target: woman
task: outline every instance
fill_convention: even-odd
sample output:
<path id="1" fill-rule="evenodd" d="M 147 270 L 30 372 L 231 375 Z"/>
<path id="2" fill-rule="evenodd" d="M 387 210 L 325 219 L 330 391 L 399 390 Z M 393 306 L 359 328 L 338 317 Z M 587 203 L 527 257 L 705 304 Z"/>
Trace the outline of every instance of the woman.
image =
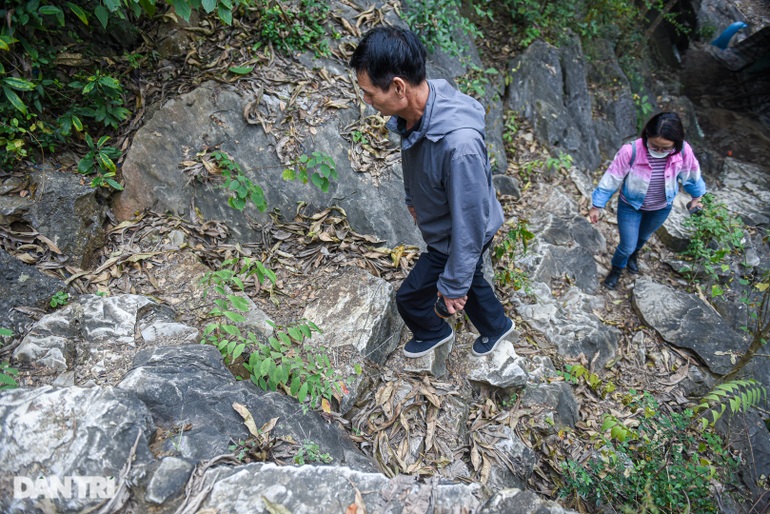
<path id="1" fill-rule="evenodd" d="M 706 187 L 701 175 L 699 164 L 690 147 L 684 140 L 684 130 L 679 116 L 672 112 L 664 112 L 654 116 L 645 126 L 639 139 L 621 148 L 593 193 L 589 218 L 592 223 L 598 222 L 601 211 L 615 192 L 620 189 L 617 212 L 617 224 L 621 240 L 611 260 L 612 269 L 603 283 L 608 289 L 615 289 L 624 267 L 634 274 L 639 272 L 638 253 L 652 234 L 663 224 L 670 212 L 681 181 L 684 190 L 694 198 L 688 206 L 691 212 L 701 207 L 700 198 L 706 193 Z"/>

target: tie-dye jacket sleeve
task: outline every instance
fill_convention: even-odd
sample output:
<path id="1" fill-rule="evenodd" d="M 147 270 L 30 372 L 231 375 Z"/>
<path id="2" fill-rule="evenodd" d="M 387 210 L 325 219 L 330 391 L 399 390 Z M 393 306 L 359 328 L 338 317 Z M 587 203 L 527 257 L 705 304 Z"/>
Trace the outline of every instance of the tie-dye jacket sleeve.
<path id="1" fill-rule="evenodd" d="M 594 191 L 592 197 L 592 203 L 594 207 L 603 209 L 612 196 L 619 188 L 630 171 L 630 164 L 632 152 L 632 146 L 629 144 L 621 147 L 607 170 Z"/>

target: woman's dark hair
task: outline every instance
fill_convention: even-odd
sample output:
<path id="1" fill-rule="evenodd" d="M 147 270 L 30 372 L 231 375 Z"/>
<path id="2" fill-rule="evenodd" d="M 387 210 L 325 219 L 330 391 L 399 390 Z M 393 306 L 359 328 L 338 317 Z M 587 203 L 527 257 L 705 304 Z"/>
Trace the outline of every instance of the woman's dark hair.
<path id="1" fill-rule="evenodd" d="M 652 117 L 645 126 L 642 131 L 641 136 L 646 148 L 648 138 L 660 137 L 674 142 L 676 153 L 681 152 L 685 137 L 684 129 L 679 116 L 673 112 L 662 112 Z"/>
<path id="2" fill-rule="evenodd" d="M 388 89 L 394 77 L 398 76 L 412 85 L 419 85 L 426 79 L 426 49 L 415 34 L 407 29 L 381 26 L 370 30 L 363 37 L 353 54 L 350 61 L 350 67 L 359 72 L 365 71 L 374 86 L 384 90 Z"/>

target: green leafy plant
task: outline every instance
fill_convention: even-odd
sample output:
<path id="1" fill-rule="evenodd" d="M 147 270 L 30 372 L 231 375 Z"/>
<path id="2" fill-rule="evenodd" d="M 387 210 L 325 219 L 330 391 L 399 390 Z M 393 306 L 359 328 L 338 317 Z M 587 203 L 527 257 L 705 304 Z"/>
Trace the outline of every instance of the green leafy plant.
<path id="1" fill-rule="evenodd" d="M 632 98 L 636 108 L 637 120 L 637 128 L 640 132 L 650 116 L 654 111 L 654 105 L 649 101 L 649 97 L 646 95 L 641 96 L 637 93 L 633 93 Z"/>
<path id="2" fill-rule="evenodd" d="M 525 293 L 529 294 L 529 278 L 525 271 L 520 268 L 516 265 L 516 259 L 522 257 L 527 254 L 529 242 L 536 236 L 528 230 L 528 224 L 526 220 L 519 220 L 515 225 L 511 226 L 501 243 L 494 248 L 493 254 L 496 266 L 499 270 L 496 274 L 496 280 L 504 286 L 510 285 L 516 290 L 524 289 Z"/>
<path id="3" fill-rule="evenodd" d="M 647 393 L 637 396 L 633 390 L 634 399 L 628 406 L 639 411 L 637 428 L 630 428 L 612 416 L 607 416 L 600 431 L 610 436 L 598 439 L 599 453 L 582 463 L 567 459 L 562 463 L 563 483 L 558 495 L 567 499 L 568 505 L 583 511 L 593 511 L 603 505 L 610 505 L 625 512 L 704 513 L 718 512 L 717 502 L 711 497 L 711 480 L 728 481 L 738 464 L 726 449 L 722 439 L 711 430 L 700 430 L 694 411 L 670 412 L 662 410 L 655 399 Z"/>
<path id="4" fill-rule="evenodd" d="M 548 157 L 545 162 L 545 167 L 551 172 L 553 172 L 564 169 L 565 170 L 571 167 L 573 163 L 573 159 L 571 155 L 560 152 L 559 153 L 558 157 Z"/>
<path id="5" fill-rule="evenodd" d="M 317 462 L 325 464 L 329 464 L 334 460 L 328 453 L 321 453 L 320 446 L 316 443 L 312 441 L 306 440 L 302 444 L 293 459 L 296 465 L 304 465 L 308 463 Z"/>
<path id="6" fill-rule="evenodd" d="M 240 165 L 233 161 L 229 155 L 220 151 L 212 152 L 212 154 L 224 178 L 224 183 L 223 188 L 231 192 L 231 196 L 227 199 L 230 207 L 242 212 L 249 201 L 261 212 L 266 211 L 267 205 L 263 190 L 259 185 L 255 184 L 246 176 L 243 173 Z"/>
<path id="7" fill-rule="evenodd" d="M 319 328 L 309 320 L 281 330 L 274 326 L 277 330 L 276 335 L 269 338 L 267 344 L 258 344 L 249 356 L 248 362 L 244 366 L 250 373 L 252 382 L 264 390 L 274 391 L 280 388 L 303 403 L 307 400 L 310 407 L 315 408 L 322 404 L 323 399 L 330 401 L 335 394 L 340 392 L 340 384 L 345 381 L 336 373 L 326 353 L 321 350 L 313 353 L 302 345 L 304 340 L 311 337 L 312 332 L 320 332 Z"/>
<path id="8" fill-rule="evenodd" d="M 516 113 L 513 111 L 506 111 L 504 118 L 503 140 L 506 145 L 510 145 L 513 144 L 517 133 L 519 129 L 519 125 L 517 121 Z"/>
<path id="9" fill-rule="evenodd" d="M 51 298 L 49 303 L 52 308 L 57 308 L 65 305 L 69 302 L 70 298 L 68 293 L 64 291 L 57 291 Z"/>
<path id="10" fill-rule="evenodd" d="M 329 3 L 317 0 L 300 0 L 296 3 L 281 2 L 277 0 L 268 0 L 260 3 L 260 19 L 261 35 L 264 40 L 271 43 L 277 48 L 291 52 L 296 51 L 311 50 L 318 56 L 325 56 L 330 54 L 328 43 L 325 38 L 329 31 L 326 27 L 329 12 L 331 7 Z"/>
<path id="11" fill-rule="evenodd" d="M 158 4 L 156 0 L 110 0 L 106 2 L 93 2 L 45 0 L 8 0 L 0 4 L 0 16 L 4 21 L 0 28 L 0 138 L 0 144 L 6 151 L 0 153 L 0 166 L 12 165 L 23 158 L 39 158 L 33 151 L 50 153 L 79 141 L 79 136 L 73 137 L 73 117 L 83 121 L 93 120 L 100 126 L 89 130 L 97 139 L 106 130 L 114 130 L 130 114 L 124 105 L 124 92 L 119 78 L 108 75 L 109 59 L 100 59 L 100 43 L 94 42 L 104 34 L 103 30 L 118 20 L 127 31 L 136 30 L 131 22 L 156 15 Z M 251 4 L 251 0 L 165 0 L 166 4 L 174 8 L 174 15 L 189 20 L 193 10 L 216 14 L 225 23 L 232 23 L 232 11 Z M 96 54 L 96 58 L 86 57 L 75 67 L 61 65 L 60 58 L 65 54 L 90 56 Z M 95 18 L 99 24 L 95 30 L 92 23 Z M 82 123 L 77 131 L 83 132 Z"/>
<path id="12" fill-rule="evenodd" d="M 257 336 L 251 332 L 243 333 L 235 324 L 246 321 L 246 317 L 242 313 L 249 311 L 249 303 L 247 299 L 232 293 L 231 290 L 242 291 L 246 288 L 244 281 L 255 276 L 260 285 L 267 281 L 271 284 L 275 283 L 275 274 L 256 259 L 245 257 L 226 260 L 222 263 L 222 269 L 204 274 L 201 283 L 206 287 L 205 296 L 209 293 L 210 288 L 221 297 L 214 300 L 214 306 L 209 314 L 217 319 L 205 327 L 203 333 L 202 344 L 210 344 L 218 348 L 225 359 L 232 363 L 243 353 L 247 346 L 254 346 L 258 344 Z"/>
<path id="13" fill-rule="evenodd" d="M 298 180 L 305 184 L 309 181 L 324 192 L 328 192 L 329 187 L 331 180 L 336 180 L 338 176 L 336 168 L 336 164 L 332 157 L 324 153 L 317 151 L 313 151 L 311 157 L 303 154 L 292 161 L 291 167 L 284 170 L 282 175 L 283 179 L 289 181 Z"/>
<path id="14" fill-rule="evenodd" d="M 351 136 L 353 140 L 353 142 L 363 144 L 367 144 L 369 143 L 369 139 L 364 135 L 364 133 L 359 130 L 354 130 L 351 132 Z"/>
<path id="15" fill-rule="evenodd" d="M 604 381 L 596 374 L 591 372 L 582 365 L 573 365 L 565 364 L 565 371 L 557 371 L 557 375 L 561 376 L 565 381 L 574 385 L 579 383 L 581 379 L 593 390 L 603 398 L 615 391 L 616 387 L 614 383 L 610 381 Z"/>
<path id="16" fill-rule="evenodd" d="M 430 53 L 440 49 L 452 57 L 460 57 L 467 49 L 458 36 L 460 34 L 465 34 L 475 39 L 484 37 L 482 32 L 466 17 L 461 14 L 461 2 L 457 0 L 405 0 L 403 3 L 404 9 L 401 16 L 411 29 L 417 33 Z M 485 16 L 491 16 L 491 12 L 481 9 Z"/>
<path id="17" fill-rule="evenodd" d="M 95 143 L 89 133 L 85 135 L 85 140 L 89 150 L 78 163 L 78 172 L 85 175 L 96 175 L 91 181 L 91 187 L 110 187 L 116 190 L 123 190 L 123 186 L 115 180 L 117 172 L 117 167 L 114 161 L 121 155 L 120 149 L 106 145 L 110 136 L 103 136 Z"/>
<path id="18" fill-rule="evenodd" d="M 696 414 L 701 414 L 699 421 L 704 429 L 715 424 L 725 412 L 729 403 L 731 414 L 746 412 L 753 407 L 759 405 L 762 399 L 767 400 L 767 391 L 760 383 L 752 379 L 735 380 L 718 385 L 708 394 L 702 398 L 700 403 L 692 410 Z"/>
<path id="19" fill-rule="evenodd" d="M 93 74 L 69 83 L 70 88 L 80 89 L 87 106 L 76 109 L 81 116 L 87 117 L 116 129 L 119 123 L 126 119 L 131 112 L 123 106 L 123 91 L 119 81 L 111 76 L 105 75 L 98 71 Z"/>
<path id="20" fill-rule="evenodd" d="M 499 74 L 499 71 L 493 67 L 483 69 L 474 64 L 470 64 L 468 70 L 465 75 L 461 76 L 456 79 L 459 89 L 463 92 L 479 100 L 483 100 L 486 96 L 487 87 L 490 83 L 490 77 Z"/>
<path id="21" fill-rule="evenodd" d="M 708 193 L 701 199 L 703 209 L 698 216 L 691 216 L 685 220 L 684 226 L 692 230 L 688 247 L 684 254 L 692 259 L 694 268 L 700 267 L 713 279 L 717 278 L 718 271 L 725 271 L 729 269 L 725 261 L 730 254 L 744 250 L 744 226 L 742 221 L 737 217 L 731 214 L 724 203 L 716 202 L 712 194 Z M 696 269 L 689 269 L 690 275 L 694 278 Z"/>
<path id="22" fill-rule="evenodd" d="M 5 361 L 0 363 L 0 390 L 5 390 L 19 387 L 14 377 L 18 376 L 18 369 L 11 367 L 9 362 Z M 0 327 L 0 338 L 13 336 L 13 331 L 2 327 Z"/>

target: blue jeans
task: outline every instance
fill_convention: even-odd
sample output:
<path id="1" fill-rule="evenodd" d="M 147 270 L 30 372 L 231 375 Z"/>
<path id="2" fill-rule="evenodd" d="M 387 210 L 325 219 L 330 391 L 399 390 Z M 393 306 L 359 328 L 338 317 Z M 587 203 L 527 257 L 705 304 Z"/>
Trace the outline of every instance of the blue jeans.
<path id="1" fill-rule="evenodd" d="M 398 290 L 396 297 L 398 310 L 416 340 L 424 340 L 442 337 L 451 333 L 447 323 L 434 312 L 434 304 L 437 299 L 437 281 L 445 266 L 449 256 L 429 248 L 427 252 L 422 253 L 415 265 Z M 483 250 L 482 255 L 478 260 L 464 310 L 470 320 L 482 336 L 492 337 L 503 332 L 507 326 L 507 319 L 502 305 L 495 295 L 493 288 L 485 279 L 482 271 L 483 261 Z"/>
<path id="2" fill-rule="evenodd" d="M 635 209 L 624 201 L 618 200 L 617 219 L 620 241 L 611 261 L 612 267 L 625 268 L 630 255 L 640 250 L 655 231 L 662 226 L 671 211 L 673 204 L 657 211 L 644 211 Z"/>

